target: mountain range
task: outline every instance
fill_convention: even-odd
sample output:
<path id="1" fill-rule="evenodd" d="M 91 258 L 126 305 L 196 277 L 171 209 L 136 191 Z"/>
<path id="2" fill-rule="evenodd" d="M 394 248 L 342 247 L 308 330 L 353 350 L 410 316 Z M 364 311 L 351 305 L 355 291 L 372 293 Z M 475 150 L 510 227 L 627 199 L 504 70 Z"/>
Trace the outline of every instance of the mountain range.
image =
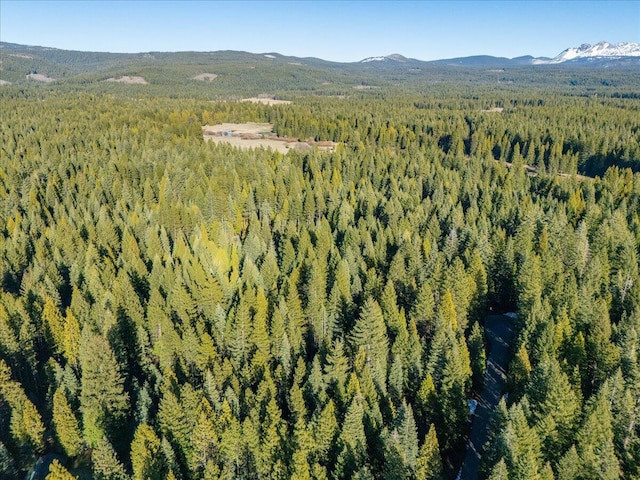
<path id="1" fill-rule="evenodd" d="M 54 88 L 63 84 L 80 88 L 109 90 L 122 89 L 121 84 L 136 84 L 135 88 L 172 88 L 179 94 L 188 95 L 187 91 L 224 96 L 268 92 L 312 92 L 323 95 L 343 95 L 351 89 L 362 90 L 397 86 L 422 88 L 425 84 L 460 82 L 523 84 L 585 84 L 585 70 L 593 71 L 589 78 L 593 85 L 609 85 L 612 68 L 634 85 L 639 84 L 640 44 L 630 42 L 615 44 L 605 42 L 566 49 L 554 58 L 524 56 L 509 58 L 481 55 L 430 61 L 423 61 L 396 54 L 366 58 L 358 62 L 342 63 L 315 58 L 286 56 L 276 52 L 252 53 L 237 51 L 116 53 L 75 51 L 0 42 L 0 85 L 49 83 Z"/>
<path id="2" fill-rule="evenodd" d="M 580 46 L 568 48 L 553 58 L 544 57 L 522 56 L 514 58 L 497 57 L 485 55 L 480 55 L 437 60 L 428 62 L 424 62 L 414 59 L 410 59 L 398 54 L 365 58 L 359 63 L 388 62 L 406 63 L 411 62 L 456 65 L 478 66 L 513 65 L 541 65 L 571 63 L 575 65 L 583 63 L 587 64 L 621 62 L 627 64 L 640 64 L 640 44 L 631 42 L 623 42 L 616 44 L 610 44 L 604 40 L 594 45 L 584 43 Z"/>

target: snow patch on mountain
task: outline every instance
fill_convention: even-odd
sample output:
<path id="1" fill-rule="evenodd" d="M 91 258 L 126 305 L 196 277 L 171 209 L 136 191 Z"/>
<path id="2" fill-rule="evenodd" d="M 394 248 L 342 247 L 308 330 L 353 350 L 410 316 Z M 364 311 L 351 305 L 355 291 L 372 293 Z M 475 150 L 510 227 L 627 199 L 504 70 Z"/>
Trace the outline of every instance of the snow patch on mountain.
<path id="1" fill-rule="evenodd" d="M 369 57 L 364 59 L 360 61 L 360 63 L 364 63 L 377 62 L 385 61 L 388 59 L 384 56 L 379 56 L 375 57 Z"/>
<path id="2" fill-rule="evenodd" d="M 402 55 L 398 54 L 390 54 L 392 55 L 382 56 L 369 57 L 362 60 L 358 63 L 382 62 L 389 61 L 402 62 L 406 62 L 408 59 Z"/>

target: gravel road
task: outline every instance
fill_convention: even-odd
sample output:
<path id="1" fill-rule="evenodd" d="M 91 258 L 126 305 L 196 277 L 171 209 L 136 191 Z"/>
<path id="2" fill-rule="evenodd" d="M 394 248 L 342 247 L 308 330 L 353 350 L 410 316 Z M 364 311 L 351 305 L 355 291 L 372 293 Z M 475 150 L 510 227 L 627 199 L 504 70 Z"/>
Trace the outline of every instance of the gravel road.
<path id="1" fill-rule="evenodd" d="M 486 441 L 488 433 L 487 429 L 489 421 L 494 410 L 503 394 L 505 385 L 507 368 L 511 355 L 510 345 L 514 334 L 514 319 L 504 315 L 490 315 L 485 318 L 485 330 L 490 346 L 490 353 L 487 363 L 487 369 L 485 374 L 483 387 L 475 414 L 467 450 L 460 477 L 463 480 L 478 480 L 478 470 L 483 446 Z"/>

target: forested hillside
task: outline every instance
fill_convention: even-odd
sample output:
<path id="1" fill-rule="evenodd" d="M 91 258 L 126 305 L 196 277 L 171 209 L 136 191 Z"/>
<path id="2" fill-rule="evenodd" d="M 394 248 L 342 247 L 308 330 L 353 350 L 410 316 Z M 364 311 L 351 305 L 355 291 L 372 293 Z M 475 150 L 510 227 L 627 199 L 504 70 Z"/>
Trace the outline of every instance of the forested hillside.
<path id="1" fill-rule="evenodd" d="M 289 95 L 348 96 L 363 90 L 378 90 L 385 93 L 403 91 L 424 93 L 425 87 L 432 93 L 433 88 L 462 86 L 465 92 L 469 86 L 487 86 L 494 90 L 511 90 L 515 87 L 543 87 L 545 94 L 560 89 L 573 95 L 640 97 L 640 63 L 637 57 L 619 58 L 603 63 L 591 63 L 587 66 L 575 64 L 533 65 L 494 57 L 484 56 L 426 62 L 392 55 L 389 61 L 342 63 L 315 58 L 286 56 L 275 52 L 260 54 L 236 51 L 192 52 L 150 52 L 133 54 L 73 51 L 0 42 L 0 87 L 8 84 L 66 92 L 117 93 L 123 91 L 123 86 L 107 81 L 126 76 L 141 76 L 148 84 L 128 88 L 137 95 L 143 94 L 218 100 L 267 93 L 274 95 Z M 196 78 L 203 73 L 215 74 L 215 81 L 203 81 Z"/>
<path id="2" fill-rule="evenodd" d="M 467 400 L 481 390 L 487 355 L 483 323 L 487 312 L 517 311 L 516 337 L 507 374 L 508 394 L 496 409 L 479 476 L 484 479 L 631 479 L 640 476 L 640 102 L 624 84 L 595 97 L 590 90 L 436 87 L 418 92 L 397 87 L 335 98 L 299 95 L 291 105 L 264 106 L 244 102 L 175 98 L 114 85 L 107 93 L 4 86 L 0 97 L 0 478 L 22 478 L 42 454 L 58 453 L 48 478 L 147 479 L 454 479 L 463 457 L 470 421 Z M 271 122 L 279 135 L 339 142 L 335 152 L 243 150 L 203 141 L 201 125 L 244 121 Z"/>

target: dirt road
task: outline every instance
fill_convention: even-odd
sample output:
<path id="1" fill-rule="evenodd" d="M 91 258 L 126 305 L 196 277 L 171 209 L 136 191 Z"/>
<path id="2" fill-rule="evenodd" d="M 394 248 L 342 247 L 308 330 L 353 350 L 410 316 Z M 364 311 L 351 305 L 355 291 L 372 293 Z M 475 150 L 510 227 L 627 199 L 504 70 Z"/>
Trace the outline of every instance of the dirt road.
<path id="1" fill-rule="evenodd" d="M 487 363 L 487 368 L 484 379 L 483 389 L 476 410 L 466 454 L 462 469 L 461 480 L 478 480 L 478 470 L 483 446 L 486 441 L 488 433 L 487 429 L 490 418 L 504 391 L 507 367 L 511 356 L 510 346 L 514 333 L 514 319 L 505 315 L 490 315 L 485 318 L 485 331 L 490 344 L 490 353 Z"/>

